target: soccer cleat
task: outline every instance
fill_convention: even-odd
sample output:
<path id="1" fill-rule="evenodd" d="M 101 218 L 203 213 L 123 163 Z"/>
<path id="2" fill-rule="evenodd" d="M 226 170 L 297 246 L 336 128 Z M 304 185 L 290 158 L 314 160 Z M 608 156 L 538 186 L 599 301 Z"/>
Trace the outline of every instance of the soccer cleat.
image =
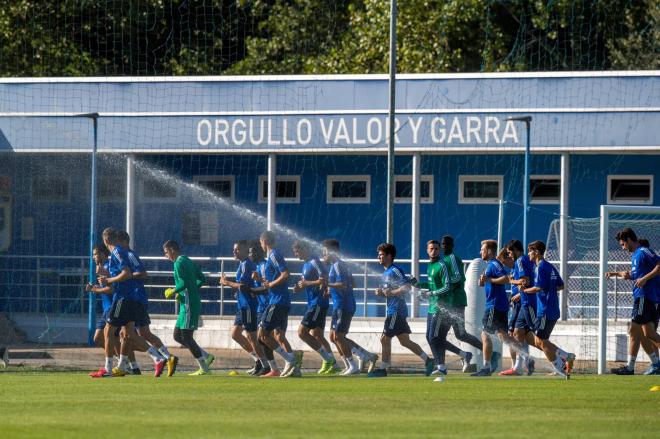
<path id="1" fill-rule="evenodd" d="M 140 368 L 130 368 L 127 370 L 127 374 L 130 375 L 142 375 Z"/>
<path id="2" fill-rule="evenodd" d="M 490 367 L 491 372 L 495 372 L 500 366 L 501 354 L 498 352 L 494 351 L 491 356 Z"/>
<path id="3" fill-rule="evenodd" d="M 112 372 L 108 372 L 105 368 L 100 368 L 98 371 L 90 373 L 89 376 L 95 378 L 113 377 L 113 376 Z"/>
<path id="4" fill-rule="evenodd" d="M 571 353 L 569 353 L 565 361 L 565 368 L 564 368 L 567 378 L 572 373 L 574 364 L 576 358 L 575 354 Z"/>
<path id="5" fill-rule="evenodd" d="M 367 377 L 372 378 L 373 378 L 387 377 L 387 370 L 383 368 L 379 368 L 381 369 L 375 369 L 372 371 L 368 373 Z"/>
<path id="6" fill-rule="evenodd" d="M 378 354 L 372 353 L 371 352 L 368 362 L 367 374 L 372 372 L 376 369 L 376 365 L 379 358 Z"/>
<path id="7" fill-rule="evenodd" d="M 161 376 L 166 365 L 167 365 L 167 360 L 163 359 L 154 364 L 154 376 L 157 378 Z"/>
<path id="8" fill-rule="evenodd" d="M 270 370 L 269 372 L 264 374 L 259 377 L 261 378 L 267 378 L 278 377 L 281 375 L 279 370 Z"/>
<path id="9" fill-rule="evenodd" d="M 613 374 L 618 375 L 634 375 L 634 370 L 629 369 L 627 365 L 624 365 L 618 368 L 613 368 L 609 371 Z"/>
<path id="10" fill-rule="evenodd" d="M 522 375 L 520 371 L 519 371 L 514 368 L 512 368 L 499 372 L 498 376 L 520 376 Z"/>
<path id="11" fill-rule="evenodd" d="M 261 366 L 261 364 L 259 360 L 256 360 L 254 364 L 253 368 L 249 369 L 246 373 L 249 375 L 255 375 Z"/>
<path id="12" fill-rule="evenodd" d="M 293 363 L 285 362 L 285 364 L 284 368 L 281 373 L 281 375 L 286 377 L 287 376 L 292 372 L 295 366 L 295 364 Z"/>
<path id="13" fill-rule="evenodd" d="M 189 373 L 188 376 L 197 376 L 206 375 L 210 374 L 210 371 L 201 368 L 196 371 L 192 373 Z"/>
<path id="14" fill-rule="evenodd" d="M 129 373 L 125 370 L 118 367 L 114 367 L 112 370 L 112 376 L 115 377 L 122 377 L 128 374 Z"/>
<path id="15" fill-rule="evenodd" d="M 447 375 L 448 372 L 446 368 L 436 368 L 436 369 L 432 371 L 431 375 Z"/>
<path id="16" fill-rule="evenodd" d="M 173 355 L 171 355 L 169 359 L 167 361 L 167 376 L 169 377 L 173 376 L 176 371 L 177 366 L 178 362 L 178 357 Z"/>
<path id="17" fill-rule="evenodd" d="M 647 375 L 660 375 L 660 363 L 656 364 L 653 364 L 642 374 Z"/>
<path id="18" fill-rule="evenodd" d="M 325 361 L 325 359 L 322 363 L 322 367 L 317 371 L 317 374 L 323 374 L 336 363 L 336 360 Z"/>
<path id="19" fill-rule="evenodd" d="M 525 361 L 527 371 L 527 375 L 530 376 L 534 373 L 535 367 L 535 360 L 530 355 Z"/>
<path id="20" fill-rule="evenodd" d="M 210 352 L 204 360 L 205 364 L 206 364 L 207 368 L 211 366 L 215 359 L 215 356 L 212 354 Z"/>
<path id="21" fill-rule="evenodd" d="M 462 369 L 463 373 L 465 373 L 469 370 L 471 361 L 474 355 L 470 352 L 466 352 L 465 355 L 467 356 L 461 358 L 462 364 Z"/>
<path id="22" fill-rule="evenodd" d="M 267 374 L 271 372 L 271 370 L 270 366 L 263 367 L 262 365 L 262 367 L 258 372 L 254 373 L 253 377 L 254 376 L 256 376 L 260 377 Z"/>
<path id="23" fill-rule="evenodd" d="M 284 378 L 301 378 L 302 376 L 302 374 L 299 368 L 295 367 L 294 367 L 290 373 L 286 376 L 282 375 L 279 377 Z"/>
<path id="24" fill-rule="evenodd" d="M 323 375 L 336 375 L 341 373 L 343 371 L 336 365 L 336 361 L 335 364 L 334 364 L 323 373 Z"/>
<path id="25" fill-rule="evenodd" d="M 487 368 L 483 368 L 477 372 L 470 375 L 470 376 L 477 377 L 482 377 L 491 376 L 491 370 Z"/>
<path id="26" fill-rule="evenodd" d="M 427 358 L 427 359 L 425 362 L 425 376 L 430 376 L 434 369 L 434 360 L 431 358 Z"/>
<path id="27" fill-rule="evenodd" d="M 343 376 L 357 375 L 361 373 L 361 371 L 358 367 L 354 368 L 353 367 L 349 367 L 340 374 Z"/>
<path id="28" fill-rule="evenodd" d="M 304 352 L 300 350 L 296 350 L 295 352 L 294 350 L 294 367 L 300 369 L 302 365 L 303 353 Z"/>

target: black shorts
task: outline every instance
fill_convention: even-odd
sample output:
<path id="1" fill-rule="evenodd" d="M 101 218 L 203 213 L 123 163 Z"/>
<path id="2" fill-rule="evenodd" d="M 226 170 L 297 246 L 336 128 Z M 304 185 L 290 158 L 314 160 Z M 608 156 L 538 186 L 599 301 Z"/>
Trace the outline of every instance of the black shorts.
<path id="1" fill-rule="evenodd" d="M 515 329 L 524 329 L 527 331 L 534 331 L 536 323 L 536 313 L 535 308 L 529 305 L 526 305 L 521 307 L 518 317 L 515 323 Z"/>
<path id="2" fill-rule="evenodd" d="M 635 298 L 634 299 L 631 315 L 632 322 L 643 325 L 650 322 L 657 325 L 658 317 L 658 303 L 652 301 L 645 297 Z"/>
<path id="3" fill-rule="evenodd" d="M 347 311 L 342 309 L 333 309 L 332 317 L 331 322 L 331 330 L 340 333 L 347 334 L 349 331 L 354 312 Z"/>
<path id="4" fill-rule="evenodd" d="M 97 322 L 96 327 L 97 330 L 103 330 L 105 327 L 108 314 L 109 310 L 108 311 L 104 311 L 101 317 Z"/>
<path id="5" fill-rule="evenodd" d="M 312 329 L 318 328 L 323 329 L 325 328 L 328 307 L 321 307 L 320 304 L 312 307 L 308 307 L 305 313 L 301 322 L 301 325 L 307 328 Z"/>
<path id="6" fill-rule="evenodd" d="M 410 335 L 411 330 L 405 317 L 396 315 L 388 315 L 385 320 L 384 324 L 383 335 L 391 338 L 405 333 Z"/>
<path id="7" fill-rule="evenodd" d="M 272 331 L 276 329 L 283 331 L 286 331 L 288 324 L 289 307 L 275 304 L 276 305 L 271 305 L 263 312 L 262 317 L 259 323 L 259 327 L 267 331 Z"/>
<path id="8" fill-rule="evenodd" d="M 106 322 L 113 326 L 118 327 L 124 326 L 130 322 L 135 322 L 140 304 L 134 301 L 128 300 L 124 298 L 119 298 L 113 302 L 106 318 Z"/>
<path id="9" fill-rule="evenodd" d="M 242 326 L 248 332 L 256 332 L 258 324 L 258 320 L 256 312 L 252 308 L 238 309 L 235 317 L 234 326 Z"/>
<path id="10" fill-rule="evenodd" d="M 492 309 L 488 309 L 484 312 L 484 316 L 482 320 L 483 327 L 483 331 L 492 334 L 502 331 L 506 332 L 508 329 L 508 312 L 496 310 L 495 308 L 490 308 Z"/>
<path id="11" fill-rule="evenodd" d="M 549 339 L 557 321 L 558 320 L 547 320 L 545 316 L 537 318 L 535 328 L 534 327 L 536 337 L 543 340 L 547 340 Z"/>
<path id="12" fill-rule="evenodd" d="M 151 322 L 148 312 L 148 305 L 143 303 L 138 302 L 138 307 L 136 308 L 135 323 L 136 328 L 150 326 Z"/>
<path id="13" fill-rule="evenodd" d="M 517 302 L 512 302 L 512 303 L 509 310 L 508 319 L 508 329 L 509 331 L 513 331 L 515 329 L 519 314 L 521 309 L 521 305 L 520 301 L 515 301 Z"/>

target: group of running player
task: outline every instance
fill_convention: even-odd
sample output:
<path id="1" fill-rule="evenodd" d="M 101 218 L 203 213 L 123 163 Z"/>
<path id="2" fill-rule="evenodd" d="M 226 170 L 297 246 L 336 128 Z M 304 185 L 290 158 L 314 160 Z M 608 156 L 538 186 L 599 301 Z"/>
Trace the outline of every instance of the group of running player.
<path id="1" fill-rule="evenodd" d="M 356 308 L 350 264 L 341 259 L 339 241 L 330 238 L 322 242 L 322 258 L 314 255 L 310 244 L 300 240 L 293 243 L 293 254 L 304 263 L 301 277 L 293 284 L 292 293 L 306 293 L 307 307 L 298 329 L 299 338 L 322 357 L 318 375 L 355 375 L 365 371 L 374 376 L 385 376 L 391 365 L 391 339 L 395 338 L 423 361 L 426 375 L 446 375 L 445 354 L 447 349 L 461 358 L 464 371 L 469 371 L 472 353 L 462 350 L 447 340 L 448 330 L 453 329 L 456 338 L 483 352 L 483 367 L 471 375 L 488 376 L 498 368 L 502 354 L 493 351 L 493 334 L 510 347 L 513 367 L 499 373 L 504 376 L 522 375 L 524 364 L 527 374 L 534 373 L 535 361 L 529 353 L 529 345 L 544 352 L 556 375 L 569 375 L 576 356 L 558 347 L 549 340 L 560 313 L 558 292 L 565 286 L 556 268 L 544 259 L 545 244 L 539 240 L 529 243 L 526 255 L 521 241 L 512 240 L 498 253 L 496 240 L 483 240 L 480 255 L 489 264 L 478 280 L 487 292 L 481 340 L 465 330 L 465 311 L 467 301 L 463 263 L 453 250 L 455 241 L 449 235 L 427 242 L 428 263 L 426 283 L 410 277 L 394 262 L 397 248 L 388 242 L 377 247 L 378 262 L 385 268 L 375 295 L 386 298 L 386 315 L 381 340 L 381 364 L 377 369 L 378 355 L 368 351 L 347 337 Z M 264 377 L 301 377 L 303 352 L 292 349 L 286 335 L 291 300 L 289 270 L 272 232 L 266 231 L 255 241 L 240 240 L 233 245 L 233 256 L 240 263 L 234 277 L 221 276 L 220 285 L 236 290 L 237 310 L 231 337 L 254 359 L 254 366 L 247 374 Z M 159 376 L 167 364 L 169 377 L 175 372 L 177 360 L 149 330 L 144 283 L 146 271 L 130 246 L 126 232 L 106 229 L 102 235 L 110 257 L 99 246 L 94 250 L 99 285 L 88 285 L 88 290 L 103 294 L 104 320 L 100 321 L 95 340 L 106 349 L 106 365 L 91 376 L 120 376 L 138 370 L 132 350 L 146 351 L 153 357 L 155 374 Z M 214 357 L 199 347 L 192 336 L 198 325 L 201 307 L 199 290 L 206 280 L 200 269 L 183 254 L 174 240 L 163 244 L 164 255 L 174 263 L 175 287 L 165 291 L 165 296 L 179 302 L 174 339 L 189 349 L 200 368 L 191 375 L 206 375 Z M 633 333 L 652 359 L 652 374 L 660 370 L 657 359 L 658 277 L 660 261 L 654 252 L 641 250 L 631 244 L 628 248 L 633 253 L 633 270 L 625 273 L 607 273 L 637 280 L 635 293 L 636 309 L 631 330 L 631 356 L 633 349 Z M 410 336 L 406 298 L 411 292 L 429 301 L 426 338 L 433 355 L 429 356 Z M 343 365 L 336 358 L 324 333 L 331 297 L 332 301 L 330 340 L 335 346 Z M 285 361 L 281 371 L 274 358 L 275 352 Z M 112 369 L 112 353 L 119 353 L 119 364 Z M 506 292 L 506 283 L 511 284 L 511 296 Z"/>

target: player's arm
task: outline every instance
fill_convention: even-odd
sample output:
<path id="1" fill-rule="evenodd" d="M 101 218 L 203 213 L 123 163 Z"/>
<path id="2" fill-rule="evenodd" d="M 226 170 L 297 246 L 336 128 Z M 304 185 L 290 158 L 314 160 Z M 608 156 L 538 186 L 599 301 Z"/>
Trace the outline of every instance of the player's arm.
<path id="1" fill-rule="evenodd" d="M 264 285 L 270 288 L 276 287 L 288 281 L 290 274 L 288 270 L 289 269 L 284 269 L 276 279 L 271 282 L 264 282 Z"/>
<path id="2" fill-rule="evenodd" d="M 652 270 L 644 276 L 640 278 L 635 281 L 635 286 L 642 289 L 647 282 L 660 274 L 660 259 L 659 259 L 656 264 L 653 270 Z"/>
<path id="3" fill-rule="evenodd" d="M 85 287 L 86 292 L 91 292 L 97 294 L 107 294 L 109 295 L 113 293 L 112 289 L 110 286 L 104 285 L 106 286 L 95 285 L 88 283 Z"/>
<path id="4" fill-rule="evenodd" d="M 485 281 L 497 285 L 504 285 L 508 283 L 509 283 L 509 277 L 506 275 L 496 278 L 486 277 Z"/>
<path id="5" fill-rule="evenodd" d="M 104 279 L 104 282 L 108 285 L 121 282 L 128 280 L 132 278 L 132 274 L 129 268 L 128 267 L 124 267 L 119 274 L 113 277 L 109 277 Z M 100 279 L 103 276 L 99 276 Z"/>
<path id="6" fill-rule="evenodd" d="M 133 272 L 132 274 L 132 278 L 135 279 L 142 280 L 146 280 L 148 277 L 148 273 L 145 269 L 145 271 Z"/>
<path id="7" fill-rule="evenodd" d="M 441 295 L 446 294 L 451 291 L 452 285 L 450 281 L 450 277 L 446 265 L 442 265 L 441 270 L 435 274 L 435 284 L 443 286 L 437 290 L 431 291 L 429 294 L 436 296 L 440 296 Z"/>
<path id="8" fill-rule="evenodd" d="M 184 280 L 184 276 L 182 276 L 183 272 L 185 269 L 181 260 L 182 259 L 177 259 L 174 264 L 174 275 L 175 285 L 173 293 L 175 296 L 180 295 L 185 296 L 186 292 L 186 285 Z"/>
<path id="9" fill-rule="evenodd" d="M 535 286 L 536 287 L 532 287 L 526 288 L 521 289 L 522 292 L 528 294 L 535 294 L 541 291 L 543 291 L 543 289 Z"/>
<path id="10" fill-rule="evenodd" d="M 630 279 L 630 271 L 622 271 L 618 272 L 614 271 L 609 271 L 611 272 L 606 272 L 605 276 L 609 279 L 610 278 L 617 277 L 625 279 Z"/>

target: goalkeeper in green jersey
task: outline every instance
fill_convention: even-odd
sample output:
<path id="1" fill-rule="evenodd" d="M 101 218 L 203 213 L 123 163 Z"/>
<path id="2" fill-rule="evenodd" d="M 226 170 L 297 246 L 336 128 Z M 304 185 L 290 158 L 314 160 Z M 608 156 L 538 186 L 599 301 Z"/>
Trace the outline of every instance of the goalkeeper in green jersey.
<path id="1" fill-rule="evenodd" d="M 436 364 L 436 369 L 432 374 L 447 374 L 445 363 L 445 353 L 447 349 L 461 357 L 464 363 L 469 364 L 472 354 L 461 350 L 445 339 L 454 319 L 450 310 L 455 306 L 454 301 L 455 300 L 453 287 L 450 281 L 449 270 L 444 260 L 440 256 L 440 243 L 434 239 L 427 242 L 427 253 L 430 259 L 430 263 L 427 267 L 428 282 L 416 283 L 415 287 L 429 291 L 422 294 L 428 298 L 427 332 L 426 337 L 433 353 Z"/>
<path id="2" fill-rule="evenodd" d="M 196 265 L 185 255 L 181 255 L 178 242 L 169 240 L 164 243 L 163 248 L 165 256 L 174 263 L 174 272 L 175 288 L 166 290 L 165 294 L 166 298 L 173 298 L 180 303 L 178 316 L 173 336 L 176 341 L 187 348 L 198 362 L 199 370 L 189 375 L 204 375 L 209 373 L 209 368 L 201 349 L 193 338 L 193 333 L 197 329 L 201 308 L 200 288 L 205 282 L 205 278 L 200 268 Z M 172 376 L 170 372 L 168 368 L 168 375 Z"/>

